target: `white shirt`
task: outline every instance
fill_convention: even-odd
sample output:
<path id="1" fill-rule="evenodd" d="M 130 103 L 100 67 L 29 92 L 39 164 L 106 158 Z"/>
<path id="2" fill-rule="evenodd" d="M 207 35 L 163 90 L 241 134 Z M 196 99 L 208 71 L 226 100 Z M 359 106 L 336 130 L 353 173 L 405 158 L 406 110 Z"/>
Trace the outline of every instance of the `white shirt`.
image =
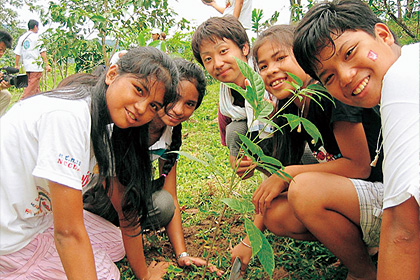
<path id="1" fill-rule="evenodd" d="M 93 170 L 89 170 L 92 156 L 91 152 L 90 135 L 91 126 L 90 107 L 88 99 L 74 100 L 67 100 L 39 95 L 16 103 L 5 115 L 0 118 L 0 214 L 0 255 L 16 252 L 28 244 L 36 234 L 42 232 L 52 225 L 53 220 L 48 180 L 79 190 L 89 181 L 89 177 Z"/>
<path id="2" fill-rule="evenodd" d="M 252 0 L 244 0 L 238 20 L 239 20 L 245 29 L 250 30 L 251 30 L 252 24 L 252 9 L 253 11 L 252 4 Z M 223 15 L 227 15 L 228 14 L 233 15 L 235 4 L 235 0 L 226 0 L 226 8 L 224 11 Z"/>
<path id="3" fill-rule="evenodd" d="M 399 58 L 390 68 L 384 78 L 383 83 L 381 99 L 381 118 L 382 118 L 384 161 L 383 165 L 384 183 L 384 209 L 401 204 L 412 196 L 415 197 L 420 206 L 419 192 L 419 49 L 420 43 L 414 44 L 402 47 L 401 54 Z"/>
<path id="4" fill-rule="evenodd" d="M 21 56 L 26 73 L 27 72 L 42 72 L 43 68 L 42 66 L 43 62 L 42 58 L 40 54 L 41 52 L 45 52 L 46 50 L 45 48 L 41 48 L 42 43 L 39 39 L 38 34 L 32 31 L 28 31 L 18 39 L 18 41 L 14 51 L 15 54 Z"/>

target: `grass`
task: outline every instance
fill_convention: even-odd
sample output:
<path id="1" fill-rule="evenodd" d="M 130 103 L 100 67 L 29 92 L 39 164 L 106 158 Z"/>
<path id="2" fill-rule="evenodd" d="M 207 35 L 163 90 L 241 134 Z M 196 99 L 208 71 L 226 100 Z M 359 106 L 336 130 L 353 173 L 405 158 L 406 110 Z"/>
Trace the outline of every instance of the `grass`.
<path id="1" fill-rule="evenodd" d="M 214 227 L 211 226 L 213 221 L 218 218 L 222 204 L 219 199 L 226 197 L 226 188 L 217 184 L 217 178 L 206 170 L 202 165 L 181 156 L 178 162 L 178 194 L 180 205 L 185 210 L 182 214 L 184 229 L 188 251 L 193 255 L 205 258 L 210 253 L 212 263 L 227 272 L 221 279 L 229 279 L 230 259 L 229 241 L 234 247 L 244 235 L 243 221 L 239 215 L 230 210 L 226 211 L 225 218 L 220 226 L 217 242 L 214 250 L 210 252 L 211 238 Z M 337 259 L 323 246 L 316 242 L 302 242 L 287 238 L 282 238 L 266 232 L 267 237 L 271 244 L 275 253 L 275 265 L 273 279 L 344 279 L 348 271 L 342 266 L 335 266 Z M 183 124 L 183 144 L 181 149 L 203 160 L 205 152 L 211 154 L 224 176 L 229 178 L 231 171 L 228 161 L 228 150 L 220 144 L 220 139 L 217 120 L 218 89 L 219 84 L 215 83 L 208 86 L 208 93 L 201 106 L 188 121 Z M 167 236 L 163 233 L 158 234 L 152 233 L 145 236 L 145 252 L 148 263 L 153 260 L 175 262 L 175 257 Z M 171 266 L 164 279 L 200 279 L 202 274 L 202 268 L 193 267 L 186 269 L 180 269 L 176 266 Z M 253 192 L 262 180 L 260 173 L 256 172 L 252 178 L 242 182 L 235 190 L 245 198 L 250 199 Z M 269 279 L 257 259 L 252 259 L 248 268 L 245 279 Z M 121 280 L 136 279 L 125 258 L 117 264 L 121 272 Z M 23 91 L 11 88 L 13 104 L 18 100 Z M 205 279 L 215 279 L 214 275 L 207 273 Z"/>

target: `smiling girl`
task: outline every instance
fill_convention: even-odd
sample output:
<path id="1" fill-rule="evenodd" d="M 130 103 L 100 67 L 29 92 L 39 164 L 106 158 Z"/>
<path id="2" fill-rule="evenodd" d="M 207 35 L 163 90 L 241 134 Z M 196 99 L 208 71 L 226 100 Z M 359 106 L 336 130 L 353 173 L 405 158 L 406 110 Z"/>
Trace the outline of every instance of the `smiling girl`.
<path id="1" fill-rule="evenodd" d="M 29 98 L 14 105 L 0 120 L 0 146 L 2 150 L 0 169 L 1 214 L 0 223 L 0 278 L 8 279 L 119 279 L 119 271 L 113 262 L 120 260 L 125 254 L 122 241 L 126 237 L 112 224 L 95 215 L 83 210 L 82 189 L 94 175 L 105 182 L 105 190 L 121 208 L 126 224 L 137 228 L 147 215 L 147 203 L 151 198 L 152 191 L 150 162 L 147 156 L 147 126 L 142 126 L 151 120 L 161 108 L 174 100 L 178 79 L 176 67 L 169 57 L 154 48 L 136 48 L 127 53 L 118 64 L 110 67 L 99 79 L 95 86 L 80 86 L 66 87 Z M 124 186 L 112 184 L 114 174 Z M 113 138 L 109 137 L 109 126 L 114 123 Z M 130 164 L 122 164 L 126 159 Z"/>
<path id="2" fill-rule="evenodd" d="M 274 139 L 274 154 L 286 167 L 284 171 L 293 177 L 293 181 L 288 182 L 273 174 L 258 187 L 253 196 L 253 202 L 257 213 L 254 223 L 261 230 L 268 229 L 276 235 L 290 237 L 301 240 L 319 240 L 346 265 L 349 270 L 349 278 L 359 278 L 374 279 L 376 271 L 368 255 L 367 247 L 374 247 L 378 245 L 380 225 L 380 214 L 383 188 L 381 167 L 382 155 L 374 168 L 369 165 L 375 154 L 375 150 L 380 142 L 380 118 L 377 108 L 369 109 L 355 108 L 335 101 L 335 106 L 329 99 L 322 97 L 319 101 L 323 108 L 307 97 L 303 97 L 300 101 L 297 97 L 284 113 L 290 113 L 302 116 L 314 123 L 321 133 L 323 143 L 313 143 L 311 138 L 306 132 L 297 130 L 283 134 L 276 132 Z M 278 110 L 294 95 L 289 91 L 294 89 L 289 83 L 294 81 L 287 72 L 294 74 L 303 82 L 303 88 L 314 82 L 299 66 L 293 54 L 292 47 L 294 27 L 286 25 L 277 25 L 265 30 L 254 44 L 253 55 L 266 89 L 278 99 Z M 232 258 L 237 256 L 243 261 L 243 271 L 251 258 L 251 249 L 247 247 L 249 241 L 248 237 L 234 248 Z M 315 164 L 298 165 L 303 153 L 305 143 L 308 143 L 319 163 Z M 275 121 L 281 125 L 285 120 L 280 116 Z"/>

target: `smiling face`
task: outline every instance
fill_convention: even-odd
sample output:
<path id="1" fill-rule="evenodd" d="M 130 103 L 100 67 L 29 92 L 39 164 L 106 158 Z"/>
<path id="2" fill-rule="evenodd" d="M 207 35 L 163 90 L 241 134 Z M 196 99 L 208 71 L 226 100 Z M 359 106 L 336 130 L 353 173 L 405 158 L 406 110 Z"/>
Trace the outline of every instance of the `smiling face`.
<path id="1" fill-rule="evenodd" d="M 193 113 L 196 108 L 198 100 L 199 94 L 195 85 L 187 80 L 183 80 L 178 83 L 179 94 L 179 98 L 174 106 L 168 110 L 168 111 L 165 115 L 164 110 L 160 110 L 159 115 L 161 120 L 165 125 L 170 126 L 176 126 L 189 118 Z"/>
<path id="2" fill-rule="evenodd" d="M 377 105 L 380 101 L 383 79 L 390 66 L 398 59 L 399 53 L 398 48 L 394 43 L 394 38 L 388 28 L 383 24 L 375 24 L 375 38 L 363 31 L 346 31 L 338 37 L 333 37 L 336 49 L 335 53 L 331 46 L 325 47 L 317 58 L 323 63 L 318 66 L 316 73 L 331 95 L 344 103 L 355 106 L 369 108 Z"/>
<path id="3" fill-rule="evenodd" d="M 244 88 L 244 81 L 245 79 L 240 70 L 234 58 L 235 57 L 247 63 L 247 56 L 249 52 L 249 47 L 247 43 L 241 50 L 235 43 L 235 42 L 229 39 L 224 39 L 214 38 L 214 40 L 206 40 L 201 43 L 200 50 L 200 56 L 203 62 L 204 67 L 213 78 L 225 83 L 233 83 Z"/>
<path id="4" fill-rule="evenodd" d="M 293 94 L 288 90 L 295 90 L 292 86 L 286 82 L 292 82 L 293 80 L 286 72 L 292 73 L 300 78 L 304 83 L 305 87 L 311 79 L 302 69 L 297 62 L 293 54 L 291 47 L 282 46 L 268 40 L 260 46 L 257 52 L 259 73 L 263 80 L 267 91 L 274 95 L 277 99 L 281 100 L 289 97 Z"/>
<path id="5" fill-rule="evenodd" d="M 110 116 L 115 125 L 121 128 L 125 128 L 141 126 L 149 122 L 163 106 L 163 102 L 165 91 L 166 91 L 163 83 L 159 82 L 154 78 L 150 78 L 149 81 L 139 78 L 133 74 L 125 74 L 121 75 L 117 73 L 118 66 L 113 64 L 107 72 L 105 81 L 108 86 L 106 94 L 106 101 Z"/>

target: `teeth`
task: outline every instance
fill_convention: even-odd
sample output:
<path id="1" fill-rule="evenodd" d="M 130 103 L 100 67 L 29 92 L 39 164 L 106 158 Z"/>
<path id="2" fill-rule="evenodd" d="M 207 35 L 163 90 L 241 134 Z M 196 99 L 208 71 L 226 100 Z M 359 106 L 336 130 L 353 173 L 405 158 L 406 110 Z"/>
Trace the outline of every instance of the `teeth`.
<path id="1" fill-rule="evenodd" d="M 363 92 L 363 90 L 369 81 L 369 78 L 371 77 L 367 77 L 359 86 L 353 93 L 353 95 L 358 95 L 362 90 Z"/>
<path id="2" fill-rule="evenodd" d="M 278 80 L 274 80 L 276 81 L 272 82 L 271 86 L 275 86 L 281 83 L 287 79 L 280 79 Z"/>
<path id="3" fill-rule="evenodd" d="M 133 114 L 130 112 L 128 112 L 128 114 L 130 117 L 131 118 L 134 120 L 137 120 L 134 115 L 135 114 Z"/>

